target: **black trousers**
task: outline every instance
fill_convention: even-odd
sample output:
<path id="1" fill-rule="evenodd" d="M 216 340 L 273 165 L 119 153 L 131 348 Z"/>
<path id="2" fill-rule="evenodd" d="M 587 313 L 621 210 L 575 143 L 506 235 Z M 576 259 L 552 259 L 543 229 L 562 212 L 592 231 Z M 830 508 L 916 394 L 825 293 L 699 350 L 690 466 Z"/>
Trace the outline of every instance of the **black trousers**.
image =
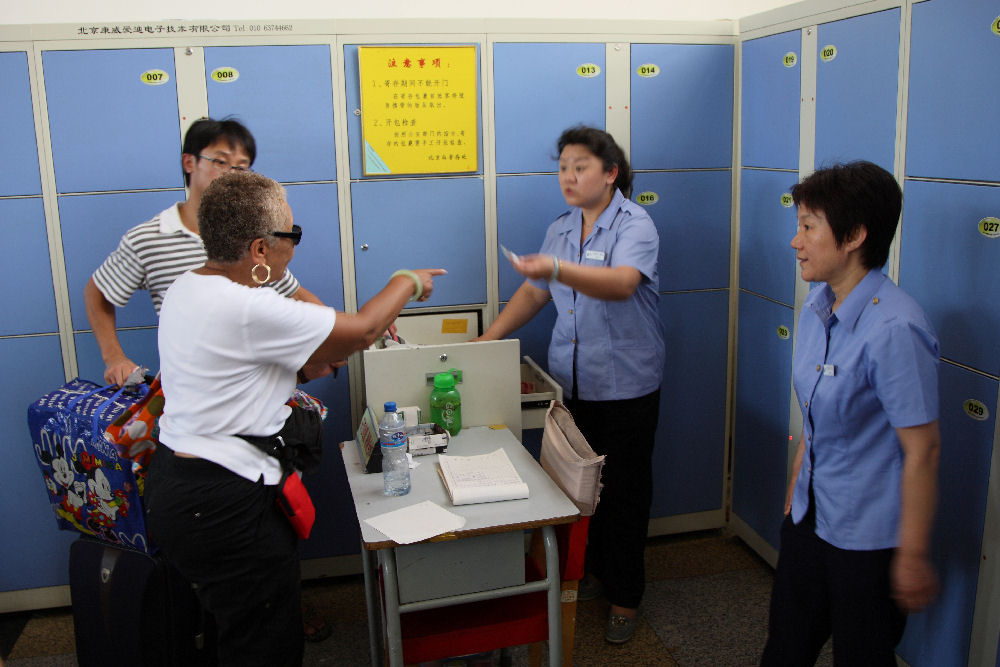
<path id="1" fill-rule="evenodd" d="M 646 544 L 652 493 L 652 457 L 655 431 L 658 423 L 660 390 L 632 399 L 605 401 L 567 400 L 566 403 L 582 433 L 596 453 L 606 455 L 602 476 L 603 487 L 599 503 L 591 520 L 586 555 L 586 569 L 602 582 L 607 598 L 613 605 L 636 609 L 641 601 L 645 585 L 644 550 Z"/>
<path id="2" fill-rule="evenodd" d="M 253 483 L 210 461 L 176 456 L 162 444 L 156 451 L 146 476 L 145 497 L 147 528 L 151 539 L 168 559 L 195 586 L 202 604 L 217 620 L 220 666 L 301 666 L 303 655 L 303 629 L 297 536 L 275 503 L 276 486 L 265 486 L 261 480 Z"/>
<path id="3" fill-rule="evenodd" d="M 832 634 L 835 667 L 896 667 L 894 650 L 902 636 L 906 618 L 892 600 L 889 567 L 894 550 L 858 551 L 839 549 L 817 537 L 808 516 L 798 526 L 787 516 L 781 529 L 781 546 L 770 606 L 769 635 L 760 665 L 767 667 L 802 667 L 813 665 L 824 644 Z"/>

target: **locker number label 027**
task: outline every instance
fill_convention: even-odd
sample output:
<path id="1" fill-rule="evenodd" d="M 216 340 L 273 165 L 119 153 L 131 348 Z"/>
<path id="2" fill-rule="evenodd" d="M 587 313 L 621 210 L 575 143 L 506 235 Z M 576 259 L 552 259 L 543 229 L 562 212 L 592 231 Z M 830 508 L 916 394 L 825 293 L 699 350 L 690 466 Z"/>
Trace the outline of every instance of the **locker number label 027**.
<path id="1" fill-rule="evenodd" d="M 978 231 L 984 236 L 988 238 L 1000 238 L 1000 220 L 996 217 L 987 217 L 980 220 L 978 224 Z"/>
<path id="2" fill-rule="evenodd" d="M 591 78 L 596 77 L 600 74 L 601 70 L 600 66 L 594 63 L 585 63 L 577 67 L 576 73 L 583 78 Z"/>
<path id="3" fill-rule="evenodd" d="M 213 70 L 211 74 L 211 80 L 221 83 L 228 83 L 236 81 L 239 77 L 239 71 L 232 67 L 220 67 Z"/>
<path id="4" fill-rule="evenodd" d="M 169 74 L 163 70 L 156 69 L 152 70 L 147 70 L 140 75 L 141 82 L 147 85 L 156 86 L 166 84 L 169 80 Z"/>
<path id="5" fill-rule="evenodd" d="M 989 417 L 989 410 L 983 402 L 975 399 L 967 399 L 963 405 L 964 409 L 968 416 L 977 421 L 986 421 Z"/>
<path id="6" fill-rule="evenodd" d="M 660 72 L 660 68 L 655 64 L 647 63 L 640 65 L 637 69 L 637 75 L 644 78 L 652 78 L 658 76 Z"/>

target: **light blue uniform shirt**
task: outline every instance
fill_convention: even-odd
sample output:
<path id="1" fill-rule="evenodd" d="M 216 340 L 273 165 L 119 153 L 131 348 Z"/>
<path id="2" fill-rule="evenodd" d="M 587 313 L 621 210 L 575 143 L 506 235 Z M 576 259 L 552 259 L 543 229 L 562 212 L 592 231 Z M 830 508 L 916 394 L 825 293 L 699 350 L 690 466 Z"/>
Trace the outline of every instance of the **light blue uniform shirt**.
<path id="1" fill-rule="evenodd" d="M 615 400 L 639 397 L 655 391 L 661 385 L 664 361 L 664 331 L 658 315 L 658 236 L 654 223 L 644 209 L 615 190 L 612 200 L 597 221 L 581 249 L 582 211 L 574 206 L 550 225 L 540 252 L 570 262 L 591 266 L 632 266 L 643 275 L 632 297 L 622 301 L 607 301 L 586 296 L 557 281 L 530 280 L 532 285 L 550 292 L 558 314 L 549 349 L 549 372 L 569 397 L 572 393 L 574 356 L 576 361 L 578 398 L 585 400 Z"/>
<path id="2" fill-rule="evenodd" d="M 816 535 L 839 549 L 871 550 L 897 547 L 903 455 L 895 429 L 926 424 L 938 419 L 938 379 L 939 345 L 934 330 L 920 306 L 876 268 L 853 289 L 834 314 L 831 310 L 835 296 L 828 284 L 822 282 L 809 293 L 799 317 L 793 370 L 794 384 L 804 423 L 805 452 L 793 496 L 792 519 L 799 524 L 808 510 L 808 489 L 811 478 L 815 495 Z"/>

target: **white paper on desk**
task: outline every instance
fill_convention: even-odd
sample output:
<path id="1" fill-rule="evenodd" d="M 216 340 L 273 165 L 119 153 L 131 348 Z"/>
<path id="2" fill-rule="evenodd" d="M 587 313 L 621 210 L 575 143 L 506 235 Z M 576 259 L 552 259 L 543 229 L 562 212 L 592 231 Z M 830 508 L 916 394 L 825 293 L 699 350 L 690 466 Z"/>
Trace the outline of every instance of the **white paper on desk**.
<path id="1" fill-rule="evenodd" d="M 408 544 L 421 541 L 441 534 L 461 529 L 466 524 L 466 519 L 447 510 L 432 501 L 424 501 L 413 505 L 367 519 L 367 523 L 398 544 Z"/>

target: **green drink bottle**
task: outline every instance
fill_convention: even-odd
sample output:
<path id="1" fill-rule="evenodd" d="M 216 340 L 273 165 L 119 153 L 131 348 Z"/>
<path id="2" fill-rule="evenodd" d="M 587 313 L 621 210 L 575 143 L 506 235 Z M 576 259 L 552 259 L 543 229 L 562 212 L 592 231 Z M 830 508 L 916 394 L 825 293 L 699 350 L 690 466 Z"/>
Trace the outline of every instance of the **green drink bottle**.
<path id="1" fill-rule="evenodd" d="M 434 380 L 434 387 L 430 396 L 430 420 L 439 425 L 453 436 L 457 435 L 461 429 L 461 398 L 459 393 L 455 388 L 455 377 L 449 372 L 442 372 L 435 375 Z"/>

